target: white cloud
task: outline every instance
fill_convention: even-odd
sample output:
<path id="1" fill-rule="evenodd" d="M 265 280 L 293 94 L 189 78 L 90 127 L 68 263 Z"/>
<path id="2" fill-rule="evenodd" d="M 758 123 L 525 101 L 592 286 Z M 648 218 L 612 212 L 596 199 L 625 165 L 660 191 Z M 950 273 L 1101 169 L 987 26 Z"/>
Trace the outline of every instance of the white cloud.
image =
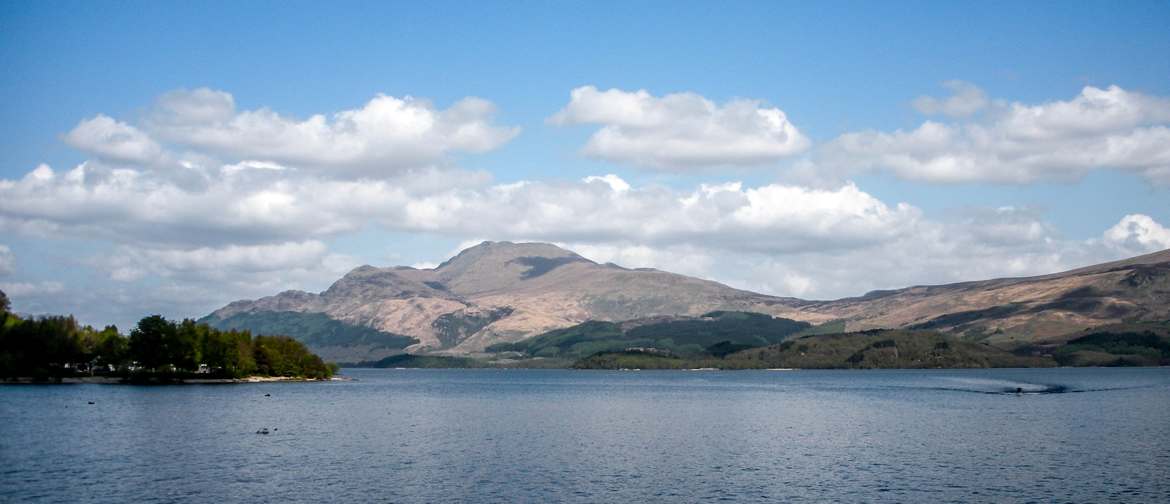
<path id="1" fill-rule="evenodd" d="M 849 184 L 828 191 L 776 184 L 744 189 L 741 184 L 703 185 L 692 191 L 679 191 L 653 186 L 627 189 L 628 183 L 614 176 L 603 184 L 596 180 L 580 183 L 527 182 L 523 184 L 497 185 L 474 190 L 450 191 L 410 199 L 392 224 L 402 229 L 461 235 L 477 235 L 571 242 L 599 242 L 632 241 L 659 245 L 704 241 L 716 246 L 735 250 L 786 251 L 798 249 L 848 247 L 886 239 L 900 233 L 919 217 L 919 210 L 904 204 L 889 206 Z"/>
<path id="2" fill-rule="evenodd" d="M 573 89 L 568 105 L 548 119 L 550 123 L 559 125 L 596 124 L 603 127 L 592 135 L 583 150 L 584 155 L 605 160 L 667 170 L 730 165 L 755 165 L 775 161 L 805 150 L 810 142 L 788 119 L 781 109 L 766 106 L 759 100 L 738 99 L 719 105 L 695 93 L 678 93 L 657 97 L 644 90 L 630 92 L 617 89 L 601 91 L 592 85 Z"/>
<path id="3" fill-rule="evenodd" d="M 1142 214 L 1131 214 L 1125 216 L 1117 224 L 1105 231 L 1103 238 L 1106 244 L 1125 251 L 1131 254 L 1140 254 L 1170 249 L 1170 229 L 1166 228 L 1149 216 Z"/>
<path id="4" fill-rule="evenodd" d="M 246 172 L 229 170 L 200 189 L 187 189 L 159 177 L 128 170 L 105 170 L 83 165 L 60 175 L 44 165 L 17 181 L 0 181 L 0 214 L 14 228 L 42 222 L 59 231 L 126 242 L 177 247 L 253 244 L 320 239 L 374 225 L 390 231 L 424 231 L 459 236 L 485 236 L 567 241 L 602 241 L 631 240 L 660 244 L 707 240 L 730 249 L 780 251 L 814 248 L 848 247 L 887 239 L 907 230 L 921 213 L 907 204 L 888 205 L 850 184 L 827 190 L 773 184 L 747 188 L 740 184 L 702 185 L 688 192 L 653 186 L 635 188 L 615 175 L 564 183 L 532 182 L 447 188 L 413 187 L 393 181 L 341 181 L 289 175 L 257 184 L 238 178 Z"/>
<path id="5" fill-rule="evenodd" d="M 303 119 L 288 117 L 268 109 L 237 111 L 233 97 L 225 92 L 202 88 L 191 91 L 181 90 L 166 94 L 157 101 L 144 128 L 165 141 L 200 151 L 239 160 L 250 159 L 321 170 L 331 175 L 376 177 L 443 162 L 449 154 L 461 152 L 475 153 L 490 151 L 506 143 L 519 133 L 519 128 L 499 126 L 492 123 L 496 108 L 490 101 L 472 97 L 464 98 L 446 109 L 438 109 L 428 101 L 408 96 L 401 98 L 379 94 L 360 108 L 340 111 L 330 116 L 319 114 Z"/>
<path id="6" fill-rule="evenodd" d="M 15 256 L 7 245 L 0 244 L 0 275 L 5 275 L 10 274 L 15 271 Z"/>
<path id="7" fill-rule="evenodd" d="M 972 115 L 982 110 L 990 104 L 985 92 L 974 84 L 957 80 L 943 82 L 944 87 L 951 91 L 952 95 L 946 98 L 938 98 L 927 96 L 921 96 L 913 101 L 914 108 L 924 115 L 934 115 L 941 114 L 953 117 L 964 117 Z"/>
<path id="8" fill-rule="evenodd" d="M 612 174 L 573 182 L 524 182 L 446 188 L 381 181 L 340 181 L 276 170 L 223 171 L 203 189 L 185 189 L 154 175 L 81 167 L 61 174 L 41 165 L 20 180 L 0 180 L 0 214 L 7 223 L 39 222 L 60 234 L 105 239 L 117 244 L 113 252 L 96 257 L 89 264 L 115 280 L 107 296 L 90 300 L 69 299 L 69 303 L 91 303 L 99 309 L 107 298 L 126 297 L 118 313 L 165 308 L 184 315 L 200 315 L 232 299 L 263 296 L 289 288 L 321 289 L 361 261 L 328 251 L 327 238 L 369 227 L 394 232 L 427 232 L 465 240 L 460 249 L 485 239 L 556 241 L 595 260 L 631 267 L 651 267 L 717 280 L 745 289 L 812 298 L 831 298 L 908 285 L 1047 273 L 1153 250 L 1168 244 L 1167 229 L 1147 215 L 1127 216 L 1096 240 L 1066 240 L 1034 210 L 1010 207 L 974 210 L 950 221 L 930 220 L 910 204 L 887 204 L 850 183 L 826 190 L 779 184 L 748 186 L 738 183 L 708 184 L 684 190 L 655 186 L 635 186 Z M 53 284 L 10 283 L 17 292 L 52 296 Z M 259 186 L 239 177 L 275 175 L 279 177 Z M 74 304 L 65 304 L 56 311 L 75 311 Z"/>
<path id="9" fill-rule="evenodd" d="M 454 153 L 480 153 L 496 149 L 519 134 L 520 128 L 494 125 L 495 106 L 491 102 L 475 97 L 466 97 L 441 110 L 428 101 L 408 96 L 401 98 L 379 94 L 359 108 L 340 111 L 330 115 L 318 114 L 301 120 L 266 109 L 237 110 L 232 94 L 204 88 L 173 91 L 158 98 L 139 124 L 129 124 L 101 114 L 81 122 L 63 137 L 66 143 L 113 165 L 135 165 L 139 168 L 165 168 L 168 176 L 185 178 L 187 185 L 196 184 L 204 166 L 222 166 L 223 171 L 288 169 L 310 170 L 330 178 L 384 178 L 447 164 Z"/>
<path id="10" fill-rule="evenodd" d="M 206 247 L 183 249 L 122 247 L 113 258 L 113 269 L 111 275 L 114 279 L 127 280 L 118 276 L 128 277 L 132 280 L 141 275 L 126 274 L 129 271 L 152 271 L 167 276 L 174 274 L 195 272 L 201 274 L 216 272 L 235 274 L 243 272 L 275 272 L 317 266 L 325 259 L 328 251 L 325 243 L 315 240 L 257 245 L 230 245 L 216 248 Z"/>
<path id="11" fill-rule="evenodd" d="M 64 289 L 64 284 L 56 281 L 42 281 L 40 282 L 0 282 L 0 291 L 3 291 L 10 299 L 37 296 L 42 296 L 61 293 Z"/>
<path id="12" fill-rule="evenodd" d="M 155 162 L 163 155 L 163 148 L 140 129 L 100 114 L 91 119 L 81 121 L 76 127 L 64 136 L 65 142 L 76 149 L 96 155 L 100 158 L 118 162 L 148 164 Z"/>
<path id="13" fill-rule="evenodd" d="M 288 170 L 288 168 L 279 164 L 265 161 L 245 160 L 238 163 L 226 165 L 222 166 L 220 170 L 224 175 L 233 175 L 250 170 L 265 170 L 278 172 Z"/>
<path id="14" fill-rule="evenodd" d="M 230 243 L 261 243 L 325 235 L 356 229 L 365 213 L 359 202 L 378 197 L 401 200 L 404 189 L 381 182 L 351 182 L 322 180 L 313 178 L 285 179 L 259 178 L 269 173 L 251 173 L 228 170 L 224 176 L 212 179 L 203 188 L 188 188 L 146 172 L 122 169 L 108 169 L 86 163 L 61 174 L 43 165 L 18 180 L 0 180 L 0 224 L 11 230 L 39 229 L 45 232 L 68 233 L 123 242 L 174 243 L 189 245 L 214 245 Z"/>
<path id="15" fill-rule="evenodd" d="M 817 166 L 828 175 L 873 170 L 887 170 L 904 179 L 947 183 L 970 182 L 1027 183 L 1042 180 L 1075 180 L 1094 170 L 1115 169 L 1139 174 L 1156 184 L 1170 184 L 1170 100 L 1125 90 L 1116 86 L 1103 89 L 1087 86 L 1072 100 L 1050 102 L 1036 105 L 999 103 L 976 121 L 949 123 L 929 121 L 910 131 L 897 130 L 893 132 L 867 131 L 841 135 L 817 152 Z M 936 103 L 944 113 L 948 105 Z"/>
<path id="16" fill-rule="evenodd" d="M 101 284 L 66 291 L 60 282 L 19 279 L 1 285 L 25 298 L 20 306 L 45 311 L 112 314 L 120 322 L 150 311 L 199 316 L 231 299 L 266 295 L 290 288 L 321 289 L 360 261 L 329 250 L 328 240 L 364 230 L 442 235 L 471 246 L 485 238 L 558 242 L 595 260 L 679 272 L 769 293 L 819 298 L 855 295 L 871 289 L 1049 272 L 1169 247 L 1168 230 L 1147 215 L 1130 215 L 1092 241 L 1065 240 L 1036 210 L 1010 207 L 975 210 L 951 220 L 931 220 L 911 204 L 883 201 L 847 181 L 812 187 L 783 183 L 747 184 L 726 181 L 683 188 L 632 184 L 612 173 L 574 180 L 492 183 L 490 175 L 444 166 L 452 153 L 485 151 L 505 143 L 518 130 L 491 125 L 492 104 L 469 98 L 442 111 L 421 100 L 380 96 L 359 109 L 295 120 L 268 110 L 238 111 L 230 94 L 200 88 L 161 96 L 142 124 L 128 125 L 102 115 L 80 123 L 66 140 L 98 158 L 61 172 L 42 164 L 18 179 L 0 179 L 0 231 L 41 239 L 59 237 L 106 242 L 114 246 L 82 263 L 100 273 Z M 882 168 L 915 179 L 1020 181 L 1070 177 L 1108 165 L 1136 171 L 1154 180 L 1170 180 L 1166 149 L 1170 109 L 1165 100 L 1120 90 L 1088 88 L 1075 100 L 1030 106 L 990 101 L 977 107 L 968 88 L 951 87 L 962 100 L 937 100 L 921 106 L 927 112 L 976 118 L 953 124 L 928 121 L 912 132 L 864 132 L 840 137 L 806 167 L 820 169 L 831 159 L 848 172 Z M 718 106 L 695 94 L 666 95 L 588 88 L 575 89 L 573 101 L 549 121 L 560 124 L 600 124 L 585 150 L 601 158 L 671 169 L 772 161 L 803 149 L 808 142 L 776 109 L 743 99 Z M 1 249 L 0 273 L 13 272 L 11 253 Z"/>
<path id="17" fill-rule="evenodd" d="M 202 316 L 232 300 L 265 296 L 290 289 L 321 290 L 361 263 L 355 258 L 331 252 L 322 241 L 310 241 L 272 244 L 184 248 L 141 245 L 120 245 L 112 251 L 90 258 L 87 264 L 116 282 L 101 282 L 90 289 L 103 294 L 100 299 L 80 299 L 72 302 L 83 305 L 82 312 L 104 323 L 112 321 L 122 325 L 152 310 L 165 312 L 171 316 Z"/>
<path id="18" fill-rule="evenodd" d="M 1034 211 L 1014 209 L 987 209 L 948 221 L 918 220 L 912 231 L 884 241 L 857 247 L 772 253 L 725 249 L 707 244 L 649 245 L 636 243 L 592 244 L 565 244 L 589 258 L 599 261 L 612 261 L 629 267 L 651 267 L 720 281 L 736 287 L 766 293 L 810 299 L 831 299 L 860 295 L 871 290 L 996 278 L 1047 274 L 1118 259 L 1150 251 L 1146 246 L 1133 251 L 1099 239 L 1077 240 L 1063 239 Z M 982 226 L 1008 231 L 1009 237 L 988 241 L 987 232 Z M 1117 226 L 1125 228 L 1133 219 L 1126 217 Z"/>
<path id="19" fill-rule="evenodd" d="M 628 183 L 615 174 L 608 174 L 603 176 L 588 176 L 582 179 L 586 183 L 598 182 L 606 184 L 613 190 L 617 192 L 621 192 L 628 191 L 631 187 Z"/>
<path id="20" fill-rule="evenodd" d="M 709 251 L 704 248 L 687 245 L 662 246 L 651 246 L 633 243 L 578 243 L 570 242 L 557 244 L 596 262 L 603 263 L 611 263 L 628 268 L 654 268 L 676 273 L 710 279 L 714 279 L 713 275 L 714 263 Z"/>

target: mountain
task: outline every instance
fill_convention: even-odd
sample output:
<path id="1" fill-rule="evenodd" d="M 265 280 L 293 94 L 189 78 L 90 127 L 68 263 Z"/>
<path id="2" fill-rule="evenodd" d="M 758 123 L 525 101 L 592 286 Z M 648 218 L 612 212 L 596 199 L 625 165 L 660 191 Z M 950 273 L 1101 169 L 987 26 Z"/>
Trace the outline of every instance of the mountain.
<path id="1" fill-rule="evenodd" d="M 998 279 L 931 286 L 918 286 L 896 290 L 872 292 L 863 296 L 832 301 L 811 302 L 800 307 L 801 314 L 820 315 L 842 320 L 849 331 L 879 328 L 933 329 L 961 336 L 967 340 L 982 341 L 1007 347 L 1028 343 L 1062 342 L 1074 337 L 1078 331 L 1107 324 L 1136 321 L 1170 321 L 1170 249 L 1142 256 L 1043 276 Z"/>
<path id="2" fill-rule="evenodd" d="M 600 264 L 551 244 L 533 243 L 485 242 L 467 249 L 434 269 L 357 267 L 320 294 L 290 291 L 252 301 L 235 301 L 201 320 L 219 328 L 248 328 L 258 317 L 271 327 L 273 317 L 293 317 L 297 314 L 322 314 L 349 326 L 368 327 L 389 335 L 410 337 L 418 341 L 405 347 L 408 352 L 438 351 L 455 354 L 477 353 L 492 344 L 515 341 L 589 320 L 620 321 L 657 316 L 697 316 L 716 310 L 756 312 L 778 315 L 788 313 L 799 300 L 762 295 L 732 288 L 719 283 L 651 269 L 628 269 L 612 264 Z M 378 359 L 402 351 L 390 344 L 354 346 L 314 335 L 313 348 L 327 358 L 352 362 Z M 291 335 L 308 340 L 308 335 L 296 333 Z"/>
<path id="3" fill-rule="evenodd" d="M 464 355 L 482 352 L 490 345 L 516 342 L 588 321 L 621 322 L 660 317 L 697 317 L 717 311 L 758 313 L 852 331 L 878 328 L 931 330 L 1006 347 L 1059 342 L 1076 337 L 1078 331 L 1106 324 L 1170 320 L 1170 250 L 1053 275 L 990 280 L 872 292 L 860 297 L 821 302 L 772 296 L 735 289 L 723 284 L 652 269 L 628 269 L 612 264 L 600 264 L 548 243 L 485 242 L 467 249 L 433 269 L 357 267 L 320 294 L 292 290 L 256 300 L 233 302 L 202 319 L 215 326 L 284 331 L 305 341 L 325 358 L 352 362 L 376 360 L 402 352 Z M 322 316 L 339 324 L 325 324 Z"/>

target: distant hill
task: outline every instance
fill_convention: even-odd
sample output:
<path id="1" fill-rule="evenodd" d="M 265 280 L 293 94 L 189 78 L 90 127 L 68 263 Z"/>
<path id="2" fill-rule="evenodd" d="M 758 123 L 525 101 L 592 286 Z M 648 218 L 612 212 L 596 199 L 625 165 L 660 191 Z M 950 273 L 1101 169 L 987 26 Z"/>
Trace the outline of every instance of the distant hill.
<path id="1" fill-rule="evenodd" d="M 198 321 L 219 329 L 234 329 L 247 330 L 255 334 L 276 335 L 295 335 L 298 340 L 314 349 L 324 360 L 335 362 L 359 362 L 369 354 L 401 353 L 403 349 L 419 341 L 413 338 L 380 331 L 369 327 L 346 323 L 333 319 L 322 313 L 308 313 L 285 311 L 263 311 L 259 312 L 239 312 L 224 319 L 206 317 Z"/>
<path id="2" fill-rule="evenodd" d="M 320 293 L 289 291 L 256 300 L 235 301 L 202 320 L 221 328 L 241 327 L 260 332 L 283 331 L 342 361 L 373 361 L 402 352 L 453 355 L 475 355 L 540 335 L 590 322 L 600 323 L 573 331 L 588 330 L 591 348 L 609 348 L 604 331 L 623 334 L 615 341 L 624 341 L 630 331 L 613 328 L 661 318 L 693 319 L 714 311 L 749 312 L 820 325 L 807 331 L 828 333 L 874 329 L 910 329 L 937 332 L 1006 349 L 1059 344 L 1082 335 L 1083 330 L 1110 324 L 1170 321 L 1170 250 L 1052 275 L 979 281 L 873 292 L 864 296 L 830 301 L 811 301 L 752 293 L 709 281 L 651 269 L 631 269 L 593 262 L 570 251 L 545 243 L 485 242 L 469 248 L 433 269 L 358 267 Z M 582 353 L 560 344 L 545 344 L 552 337 L 514 347 L 523 353 L 556 352 Z M 685 354 L 710 341 L 683 343 L 674 337 L 673 349 Z M 344 324 L 322 330 L 322 317 Z M 351 328 L 364 327 L 380 333 L 360 335 Z M 692 320 L 670 329 L 686 332 Z"/>
<path id="3" fill-rule="evenodd" d="M 1062 365 L 1075 366 L 1147 366 L 1170 365 L 1170 322 L 1163 323 L 1132 323 L 1116 324 L 1093 328 L 1085 331 L 1061 345 L 1053 345 L 1048 349 L 1052 351 L 1056 361 Z"/>
<path id="4" fill-rule="evenodd" d="M 762 346 L 780 342 L 792 335 L 812 327 L 809 323 L 801 322 L 754 313 L 717 311 L 695 318 L 666 317 L 655 319 L 629 321 L 622 323 L 592 321 L 567 328 L 556 330 L 516 343 L 501 343 L 487 347 L 489 352 L 518 352 L 530 357 L 564 358 L 577 359 L 601 352 L 619 351 L 631 348 L 652 348 L 676 355 L 691 356 Z"/>
<path id="5" fill-rule="evenodd" d="M 374 361 L 367 361 L 348 364 L 349 366 L 371 368 L 441 368 L 445 369 L 456 368 L 472 368 L 491 367 L 475 359 L 463 357 L 399 354 Z"/>
<path id="6" fill-rule="evenodd" d="M 1060 273 L 1033 277 L 1000 279 L 931 286 L 921 286 L 871 293 L 861 297 L 807 303 L 799 307 L 800 314 L 791 318 L 823 316 L 843 320 L 850 331 L 876 328 L 908 328 L 936 330 L 959 336 L 968 341 L 984 341 L 1005 347 L 1011 347 L 1030 343 L 1065 342 L 1087 328 L 1126 322 L 1158 322 L 1170 320 L 1170 249 L 1160 252 Z"/>
<path id="7" fill-rule="evenodd" d="M 894 330 L 870 330 L 865 332 L 808 336 L 765 347 L 746 350 L 727 356 L 728 360 L 744 363 L 759 363 L 761 368 L 939 368 L 1032 367 L 1053 365 L 1047 361 L 1025 356 L 1019 356 L 985 344 L 968 342 L 936 331 Z"/>
<path id="8" fill-rule="evenodd" d="M 637 351 L 602 352 L 579 360 L 574 367 L 589 369 L 686 369 L 707 367 L 725 369 L 773 369 L 777 368 L 818 369 L 945 368 L 1034 367 L 1055 366 L 1051 359 L 1018 355 L 986 345 L 962 341 L 954 337 L 933 331 L 873 330 L 857 333 L 806 336 L 769 346 L 748 349 L 727 355 L 723 358 L 695 356 L 686 357 Z"/>

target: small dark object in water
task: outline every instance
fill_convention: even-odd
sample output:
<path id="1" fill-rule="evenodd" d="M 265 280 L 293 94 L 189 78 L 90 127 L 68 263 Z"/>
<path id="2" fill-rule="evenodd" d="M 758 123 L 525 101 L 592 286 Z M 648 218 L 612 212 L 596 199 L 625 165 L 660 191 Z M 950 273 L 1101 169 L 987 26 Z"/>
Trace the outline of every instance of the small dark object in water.
<path id="1" fill-rule="evenodd" d="M 272 395 L 269 393 L 264 394 L 265 397 L 269 397 Z"/>
<path id="2" fill-rule="evenodd" d="M 93 401 L 88 401 L 89 406 L 90 405 L 94 405 L 96 403 Z"/>
<path id="3" fill-rule="evenodd" d="M 1023 391 L 1022 387 L 1017 387 L 1016 390 L 1016 394 L 1022 394 L 1023 392 Z"/>
<path id="4" fill-rule="evenodd" d="M 270 432 L 268 428 L 264 427 L 265 428 L 262 428 L 256 432 L 257 434 L 268 435 Z"/>

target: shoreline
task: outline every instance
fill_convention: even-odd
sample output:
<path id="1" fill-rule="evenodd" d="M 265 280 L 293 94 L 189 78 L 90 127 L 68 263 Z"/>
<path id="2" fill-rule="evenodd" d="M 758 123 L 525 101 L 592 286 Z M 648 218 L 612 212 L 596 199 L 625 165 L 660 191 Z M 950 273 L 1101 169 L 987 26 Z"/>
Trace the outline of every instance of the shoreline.
<path id="1" fill-rule="evenodd" d="M 0 385 L 56 385 L 79 384 L 126 385 L 199 385 L 265 383 L 288 382 L 314 382 L 353 381 L 353 378 L 337 376 L 326 378 L 309 378 L 285 376 L 272 377 L 268 376 L 252 376 L 241 378 L 188 378 L 164 381 L 134 381 L 119 377 L 97 376 L 81 377 L 64 377 L 60 381 L 52 380 L 37 381 L 30 377 L 23 377 L 7 380 L 0 380 Z"/>

